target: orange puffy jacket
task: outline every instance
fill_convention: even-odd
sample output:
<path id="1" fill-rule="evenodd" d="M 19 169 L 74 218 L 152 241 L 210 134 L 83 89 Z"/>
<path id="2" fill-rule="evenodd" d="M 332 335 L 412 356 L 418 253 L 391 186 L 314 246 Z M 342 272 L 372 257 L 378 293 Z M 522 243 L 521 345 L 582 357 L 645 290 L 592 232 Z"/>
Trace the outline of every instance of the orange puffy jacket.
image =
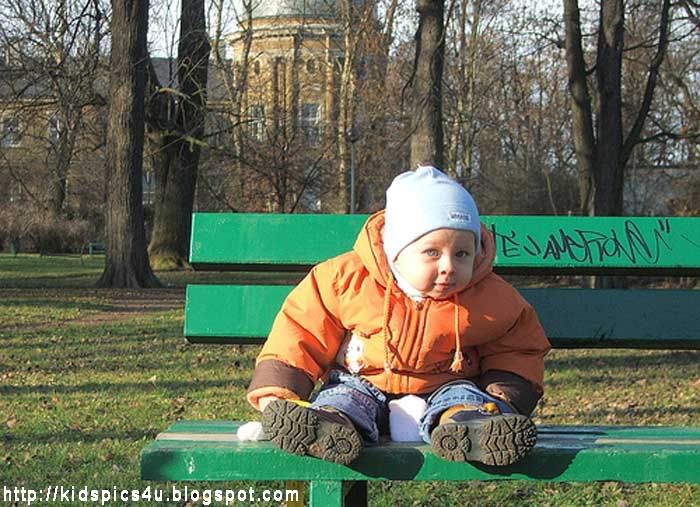
<path id="1" fill-rule="evenodd" d="M 315 266 L 302 282 L 290 293 L 275 320 L 269 336 L 257 359 L 254 377 L 248 392 L 248 400 L 256 409 L 261 396 L 274 395 L 285 398 L 307 398 L 317 381 L 333 366 L 344 366 L 387 393 L 427 393 L 450 381 L 461 378 L 476 378 L 490 371 L 511 373 L 512 378 L 529 381 L 536 394 L 534 402 L 528 400 L 528 414 L 542 393 L 544 358 L 551 347 L 533 309 L 513 287 L 491 271 L 495 250 L 492 236 L 482 224 L 480 251 L 476 258 L 472 280 L 467 288 L 451 299 L 414 301 L 405 295 L 393 282 L 382 244 L 384 213 L 380 211 L 369 217 L 358 236 L 353 250 Z M 497 391 L 508 402 L 508 395 Z"/>

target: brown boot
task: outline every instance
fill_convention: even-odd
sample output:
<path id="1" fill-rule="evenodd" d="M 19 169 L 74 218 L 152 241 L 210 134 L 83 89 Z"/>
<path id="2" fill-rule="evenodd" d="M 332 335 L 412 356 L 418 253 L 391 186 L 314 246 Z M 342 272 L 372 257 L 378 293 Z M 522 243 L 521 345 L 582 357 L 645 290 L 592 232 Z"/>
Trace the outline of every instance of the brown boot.
<path id="1" fill-rule="evenodd" d="M 501 414 L 495 404 L 488 403 L 481 407 L 461 405 L 451 407 L 441 415 L 439 422 L 431 434 L 431 447 L 438 456 L 448 461 L 473 461 L 491 465 L 503 466 L 512 464 L 522 458 L 536 443 L 537 433 L 536 427 L 528 417 L 518 414 Z"/>
<path id="2" fill-rule="evenodd" d="M 350 420 L 338 411 L 305 407 L 292 401 L 282 400 L 277 400 L 268 404 L 262 415 L 263 429 L 273 443 L 285 451 L 299 455 L 310 455 L 328 461 L 341 464 L 347 464 L 358 458 L 363 446 L 362 438 Z"/>

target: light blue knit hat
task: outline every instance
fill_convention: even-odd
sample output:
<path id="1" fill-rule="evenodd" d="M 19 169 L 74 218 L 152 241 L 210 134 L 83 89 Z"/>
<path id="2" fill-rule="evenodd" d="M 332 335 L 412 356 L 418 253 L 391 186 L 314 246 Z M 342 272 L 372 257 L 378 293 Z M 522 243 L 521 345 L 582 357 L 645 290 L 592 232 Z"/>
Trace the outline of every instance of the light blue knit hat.
<path id="1" fill-rule="evenodd" d="M 425 234 L 439 228 L 446 228 L 470 231 L 475 235 L 477 251 L 480 245 L 480 223 L 478 209 L 470 193 L 458 183 L 433 166 L 422 166 L 414 171 L 407 171 L 397 176 L 387 190 L 386 195 L 385 224 L 383 238 L 384 248 L 388 261 L 393 262 L 402 249 Z"/>

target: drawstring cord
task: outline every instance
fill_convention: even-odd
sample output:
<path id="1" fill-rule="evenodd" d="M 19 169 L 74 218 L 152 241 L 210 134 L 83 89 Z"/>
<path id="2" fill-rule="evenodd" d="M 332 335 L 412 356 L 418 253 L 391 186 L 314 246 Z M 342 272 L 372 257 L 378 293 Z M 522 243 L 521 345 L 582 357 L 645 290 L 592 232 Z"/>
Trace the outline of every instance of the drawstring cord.
<path id="1" fill-rule="evenodd" d="M 390 317 L 389 313 L 390 307 L 390 299 L 392 287 L 394 280 L 393 272 L 389 271 L 387 284 L 385 289 L 382 314 L 383 316 L 382 328 L 384 340 L 384 369 L 387 374 L 390 370 L 389 355 L 389 325 Z"/>
<path id="2" fill-rule="evenodd" d="M 390 372 L 391 368 L 389 360 L 389 346 L 390 338 L 389 334 L 390 308 L 390 301 L 391 291 L 394 280 L 393 273 L 389 272 L 387 284 L 385 289 L 382 314 L 383 316 L 382 329 L 384 341 L 384 369 L 386 373 Z M 463 368 L 464 355 L 461 349 L 461 344 L 459 320 L 459 309 L 458 294 L 453 295 L 454 311 L 454 320 L 455 352 L 450 368 L 453 373 L 458 374 L 462 372 Z M 469 357 L 466 357 L 467 364 L 471 364 Z"/>
<path id="3" fill-rule="evenodd" d="M 453 297 L 454 309 L 454 323 L 455 345 L 455 351 L 452 363 L 449 370 L 457 374 L 462 373 L 464 356 L 461 349 L 461 345 L 459 323 L 459 312 L 458 297 L 456 293 Z M 469 358 L 467 358 L 468 363 L 470 363 Z"/>

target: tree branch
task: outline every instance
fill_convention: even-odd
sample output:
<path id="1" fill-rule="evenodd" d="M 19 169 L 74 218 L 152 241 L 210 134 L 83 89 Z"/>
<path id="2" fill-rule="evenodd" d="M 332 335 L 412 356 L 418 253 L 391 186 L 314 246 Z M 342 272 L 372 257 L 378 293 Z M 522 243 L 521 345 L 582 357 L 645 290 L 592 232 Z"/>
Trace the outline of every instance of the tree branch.
<path id="1" fill-rule="evenodd" d="M 694 24 L 698 27 L 700 27 L 700 18 L 697 13 L 692 10 L 691 5 L 697 9 L 699 7 L 697 3 L 690 0 L 679 0 L 679 5 L 683 6 L 683 7 L 688 15 L 688 19 Z"/>
<path id="2" fill-rule="evenodd" d="M 642 102 L 633 126 L 623 144 L 621 156 L 621 162 L 624 166 L 628 161 L 634 147 L 639 141 L 643 126 L 650 109 L 656 86 L 660 67 L 664 60 L 668 44 L 669 13 L 670 7 L 670 0 L 664 0 L 662 6 L 658 44 L 658 48 L 655 56 L 651 61 L 645 90 Z"/>

